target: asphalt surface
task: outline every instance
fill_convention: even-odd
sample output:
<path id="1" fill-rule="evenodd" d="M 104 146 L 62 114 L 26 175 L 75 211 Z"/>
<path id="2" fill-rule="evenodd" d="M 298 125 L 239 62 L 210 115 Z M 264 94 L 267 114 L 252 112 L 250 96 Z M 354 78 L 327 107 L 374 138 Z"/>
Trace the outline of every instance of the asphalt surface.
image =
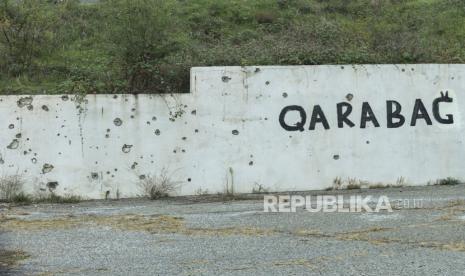
<path id="1" fill-rule="evenodd" d="M 253 195 L 247 200 L 220 201 L 212 197 L 181 198 L 153 201 L 139 199 L 133 200 L 83 202 L 78 204 L 14 206 L 0 205 L 0 275 L 263 275 L 465 275 L 465 185 L 452 186 L 443 186 L 333 192 L 328 194 L 388 196 L 394 208 L 393 212 L 367 213 L 311 213 L 301 208 L 295 213 L 263 213 L 263 201 L 259 195 Z M 2 264 L 2 252 L 15 252 L 22 257 L 12 256 Z"/>

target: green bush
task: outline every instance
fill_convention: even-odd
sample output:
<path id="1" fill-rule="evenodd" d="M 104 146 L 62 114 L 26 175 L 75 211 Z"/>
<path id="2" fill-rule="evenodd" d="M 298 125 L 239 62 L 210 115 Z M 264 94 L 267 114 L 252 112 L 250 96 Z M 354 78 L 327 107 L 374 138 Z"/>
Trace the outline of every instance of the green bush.
<path id="1" fill-rule="evenodd" d="M 40 67 L 38 58 L 46 58 L 57 45 L 56 35 L 59 29 L 58 18 L 60 6 L 54 7 L 50 9 L 49 1 L 39 0 L 20 0 L 16 1 L 8 0 L 3 0 L 1 4 L 0 13 L 0 31 L 2 34 L 0 37 L 0 53 L 1 57 L 0 65 L 3 71 L 12 76 L 17 76 L 24 72 L 33 72 Z"/>

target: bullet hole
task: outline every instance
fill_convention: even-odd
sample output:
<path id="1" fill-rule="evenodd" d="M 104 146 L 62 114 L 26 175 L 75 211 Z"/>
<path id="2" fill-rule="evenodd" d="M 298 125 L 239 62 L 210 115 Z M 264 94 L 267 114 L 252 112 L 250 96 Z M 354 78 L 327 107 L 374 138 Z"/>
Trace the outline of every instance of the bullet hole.
<path id="1" fill-rule="evenodd" d="M 60 136 L 62 134 L 58 133 L 57 132 L 57 136 Z"/>
<path id="2" fill-rule="evenodd" d="M 367 139 L 366 144 L 370 144 L 370 140 L 369 142 Z"/>
<path id="3" fill-rule="evenodd" d="M 122 152 L 124 153 L 128 153 L 130 152 L 132 147 L 134 146 L 132 145 L 130 145 L 124 144 L 122 148 Z"/>
<path id="4" fill-rule="evenodd" d="M 48 182 L 46 185 L 47 189 L 48 188 L 50 192 L 56 189 L 58 185 L 59 185 L 57 181 L 51 181 L 53 182 Z"/>
<path id="5" fill-rule="evenodd" d="M 411 71 L 414 71 L 416 69 L 412 68 L 411 67 Z"/>
<path id="6" fill-rule="evenodd" d="M 253 166 L 254 162 L 252 161 L 250 161 L 249 164 L 249 166 Z"/>
<path id="7" fill-rule="evenodd" d="M 29 141 L 31 139 L 27 138 L 26 137 L 26 141 Z"/>
<path id="8" fill-rule="evenodd" d="M 7 127 L 10 129 L 14 129 L 15 125 L 14 127 L 14 124 L 11 124 Z"/>
<path id="9" fill-rule="evenodd" d="M 106 174 L 109 175 L 110 173 L 110 171 L 107 171 Z"/>
<path id="10" fill-rule="evenodd" d="M 195 133 L 198 133 L 200 131 L 197 129 L 195 129 Z"/>
<path id="11" fill-rule="evenodd" d="M 105 138 L 109 138 L 110 136 L 111 135 L 107 134 L 106 133 Z"/>
<path id="12" fill-rule="evenodd" d="M 97 172 L 92 172 L 91 175 L 91 179 L 94 180 L 98 180 L 99 176 Z"/>
<path id="13" fill-rule="evenodd" d="M 266 81 L 265 84 L 268 85 L 270 84 L 270 81 Z"/>
<path id="14" fill-rule="evenodd" d="M 47 105 L 42 105 L 41 109 L 42 107 L 42 111 L 43 110 L 47 112 L 49 111 L 49 109 Z"/>
<path id="15" fill-rule="evenodd" d="M 146 124 L 149 125 L 152 123 L 149 121 L 147 121 Z"/>
<path id="16" fill-rule="evenodd" d="M 255 70 L 255 74 L 256 73 L 260 72 L 260 68 L 257 67 Z"/>
<path id="17" fill-rule="evenodd" d="M 14 136 L 19 139 L 20 137 L 21 139 L 22 135 L 23 134 L 19 133 Z"/>
<path id="18" fill-rule="evenodd" d="M 156 121 L 157 119 L 157 117 L 153 116 L 152 119 L 152 121 Z"/>
<path id="19" fill-rule="evenodd" d="M 133 119 L 136 117 L 133 115 L 131 115 L 130 118 Z"/>
<path id="20" fill-rule="evenodd" d="M 170 118 L 168 119 L 172 122 L 175 122 L 175 119 L 174 118 Z"/>
<path id="21" fill-rule="evenodd" d="M 333 158 L 335 160 L 339 160 L 340 158 L 340 156 L 338 155 L 334 155 Z"/>
<path id="22" fill-rule="evenodd" d="M 184 149 L 181 150 L 183 154 L 184 153 L 187 151 Z"/>
<path id="23" fill-rule="evenodd" d="M 110 132 L 112 130 L 108 129 L 107 128 L 106 132 Z"/>
<path id="24" fill-rule="evenodd" d="M 121 126 L 123 122 L 120 118 L 115 118 L 114 121 L 113 120 L 115 126 Z"/>
<path id="25" fill-rule="evenodd" d="M 155 135 L 159 136 L 161 133 L 162 132 L 158 129 L 155 130 Z"/>
<path id="26" fill-rule="evenodd" d="M 343 69 L 346 67 L 342 66 L 339 68 Z"/>
<path id="27" fill-rule="evenodd" d="M 55 167 L 51 164 L 46 163 L 43 165 L 42 172 L 44 174 L 51 172 L 54 168 Z"/>
<path id="28" fill-rule="evenodd" d="M 113 95 L 113 99 L 117 99 L 118 97 L 118 95 Z"/>
<path id="29" fill-rule="evenodd" d="M 190 182 L 193 180 L 190 178 L 188 178 L 187 181 Z"/>
<path id="30" fill-rule="evenodd" d="M 28 153 L 28 151 L 23 151 L 23 155 L 27 155 Z"/>
<path id="31" fill-rule="evenodd" d="M 28 105 L 27 108 L 30 112 L 31 111 L 33 110 L 33 105 Z"/>
<path id="32" fill-rule="evenodd" d="M 131 165 L 131 169 L 133 169 L 133 170 L 137 168 L 135 167 L 139 164 L 136 162 L 135 162 Z"/>
<path id="33" fill-rule="evenodd" d="M 18 107 L 22 108 L 24 107 L 28 107 L 32 105 L 33 99 L 32 97 L 21 97 L 17 102 Z"/>
<path id="34" fill-rule="evenodd" d="M 7 149 L 17 149 L 19 145 L 19 141 L 17 139 L 13 139 L 11 143 L 7 146 Z"/>
<path id="35" fill-rule="evenodd" d="M 139 175 L 139 179 L 141 180 L 145 180 L 146 179 L 146 175 Z"/>
<path id="36" fill-rule="evenodd" d="M 354 97 L 353 94 L 349 93 L 346 95 L 346 97 L 347 101 L 351 101 L 353 98 Z"/>
<path id="37" fill-rule="evenodd" d="M 230 81 L 231 79 L 231 78 L 227 76 L 223 76 L 222 79 L 222 81 L 226 83 Z"/>
<path id="38" fill-rule="evenodd" d="M 405 72 L 405 69 L 401 69 L 402 72 Z"/>
<path id="39" fill-rule="evenodd" d="M 232 133 L 234 135 L 239 135 L 239 131 L 237 130 L 233 130 Z"/>
<path id="40" fill-rule="evenodd" d="M 287 98 L 288 96 L 289 95 L 285 92 L 282 94 L 283 98 Z"/>
<path id="41" fill-rule="evenodd" d="M 137 110 L 134 108 L 132 108 L 131 111 L 134 112 Z"/>
<path id="42" fill-rule="evenodd" d="M 187 140 L 187 137 L 182 137 L 182 140 L 185 140 L 183 141 Z"/>
<path id="43" fill-rule="evenodd" d="M 266 117 L 263 119 L 266 121 L 269 119 Z"/>
<path id="44" fill-rule="evenodd" d="M 64 95 L 60 98 L 64 101 L 68 101 L 69 100 L 69 96 L 68 95 Z"/>
<path id="45" fill-rule="evenodd" d="M 113 170 L 116 172 L 119 170 L 116 168 Z"/>
<path id="46" fill-rule="evenodd" d="M 196 110 L 192 110 L 191 113 L 191 115 L 196 115 L 197 110 L 196 112 Z"/>

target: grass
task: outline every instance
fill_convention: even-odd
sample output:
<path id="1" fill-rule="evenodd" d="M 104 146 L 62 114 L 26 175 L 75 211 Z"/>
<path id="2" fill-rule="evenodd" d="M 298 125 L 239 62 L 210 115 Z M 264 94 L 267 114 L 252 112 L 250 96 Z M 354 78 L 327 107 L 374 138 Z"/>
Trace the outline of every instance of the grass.
<path id="1" fill-rule="evenodd" d="M 42 31 L 41 38 L 33 43 L 22 44 L 25 33 L 16 34 L 18 38 L 12 46 L 1 36 L 0 41 L 0 94 L 119 93 L 123 92 L 138 93 L 188 92 L 189 78 L 189 68 L 193 66 L 262 65 L 366 64 L 381 63 L 465 63 L 465 49 L 462 44 L 465 39 L 465 2 L 458 0 L 382 0 L 326 0 L 258 0 L 254 1 L 236 0 L 193 0 L 189 1 L 173 0 L 111 0 L 88 4 L 80 4 L 73 0 L 57 1 L 36 0 L 31 2 L 37 5 L 33 10 L 15 3 L 23 2 L 10 0 L 8 14 L 4 5 L 0 6 L 0 29 L 15 37 L 16 24 L 20 25 L 25 22 L 16 22 L 7 15 L 16 13 L 28 15 L 26 25 Z"/>
<path id="2" fill-rule="evenodd" d="M 3 202 L 19 204 L 44 203 L 58 203 L 62 204 L 67 203 L 77 203 L 83 200 L 81 197 L 76 195 L 67 195 L 61 196 L 56 194 L 52 192 L 44 193 L 37 193 L 36 195 L 32 195 L 28 194 L 23 191 L 24 181 L 21 175 L 17 174 L 13 175 L 3 176 L 0 179 L 0 202 L 4 201 Z"/>
<path id="3" fill-rule="evenodd" d="M 438 181 L 434 184 L 437 185 L 458 185 L 462 183 L 459 179 L 454 178 L 450 177 L 446 177 L 448 178 L 437 180 Z"/>
<path id="4" fill-rule="evenodd" d="M 55 193 L 51 193 L 45 196 L 41 196 L 34 198 L 31 199 L 32 202 L 37 203 L 44 203 L 61 204 L 65 204 L 78 203 L 82 201 L 82 197 L 75 195 L 66 195 L 62 196 L 54 194 Z"/>
<path id="5" fill-rule="evenodd" d="M 18 263 L 28 258 L 30 256 L 29 255 L 22 251 L 16 251 L 4 250 L 0 249 L 0 271 L 3 271 L 3 269 L 9 269 L 16 266 Z"/>
<path id="6" fill-rule="evenodd" d="M 24 184 L 24 180 L 20 174 L 15 174 L 11 175 L 5 175 L 0 177 L 0 201 L 12 201 L 24 199 L 25 195 L 22 193 L 22 189 Z"/>
<path id="7" fill-rule="evenodd" d="M 361 189 L 361 185 L 359 184 L 349 184 L 349 186 L 348 184 L 346 188 L 349 190 L 360 189 Z"/>
<path id="8" fill-rule="evenodd" d="M 67 229 L 79 227 L 86 225 L 106 226 L 126 231 L 141 231 L 156 234 L 166 234 L 175 233 L 185 235 L 220 236 L 229 236 L 233 235 L 250 236 L 262 236 L 275 234 L 276 231 L 269 229 L 265 229 L 250 227 L 203 228 L 189 228 L 182 217 L 178 217 L 163 215 L 150 215 L 146 216 L 129 214 L 127 215 L 99 216 L 84 216 L 62 217 L 50 219 L 46 219 L 26 220 L 14 218 L 9 218 L 0 216 L 0 230 L 19 230 L 38 231 L 50 229 Z"/>
<path id="9" fill-rule="evenodd" d="M 50 194 L 45 196 L 32 196 L 21 192 L 10 199 L 6 202 L 15 204 L 26 205 L 34 203 L 39 203 L 62 204 L 80 203 L 83 199 L 82 197 L 75 195 L 66 195 L 62 196 L 54 194 Z"/>
<path id="10" fill-rule="evenodd" d="M 140 189 L 142 192 L 142 196 L 149 198 L 153 200 L 169 197 L 173 193 L 177 191 L 180 186 L 180 182 L 174 181 L 172 180 L 172 176 L 168 174 L 166 169 L 162 169 L 158 175 L 147 175 L 142 178 L 138 184 Z"/>

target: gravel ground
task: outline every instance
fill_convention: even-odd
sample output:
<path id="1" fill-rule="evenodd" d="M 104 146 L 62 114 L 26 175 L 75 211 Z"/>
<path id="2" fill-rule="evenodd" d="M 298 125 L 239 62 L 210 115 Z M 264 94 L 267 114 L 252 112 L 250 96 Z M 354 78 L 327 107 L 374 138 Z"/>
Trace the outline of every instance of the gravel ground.
<path id="1" fill-rule="evenodd" d="M 187 197 L 156 201 L 141 200 L 99 201 L 82 202 L 78 204 L 14 206 L 0 205 L 0 275 L 228 275 L 463 275 L 465 270 L 465 185 L 447 186 L 397 188 L 374 190 L 356 190 L 339 192 L 347 196 L 358 194 L 378 196 L 385 195 L 393 202 L 402 202 L 394 212 L 368 213 L 311 213 L 301 209 L 294 213 L 263 213 L 263 200 L 258 195 L 248 196 L 249 200 L 219 201 L 213 197 Z M 404 203 L 413 199 L 422 201 L 421 207 L 408 206 Z"/>

